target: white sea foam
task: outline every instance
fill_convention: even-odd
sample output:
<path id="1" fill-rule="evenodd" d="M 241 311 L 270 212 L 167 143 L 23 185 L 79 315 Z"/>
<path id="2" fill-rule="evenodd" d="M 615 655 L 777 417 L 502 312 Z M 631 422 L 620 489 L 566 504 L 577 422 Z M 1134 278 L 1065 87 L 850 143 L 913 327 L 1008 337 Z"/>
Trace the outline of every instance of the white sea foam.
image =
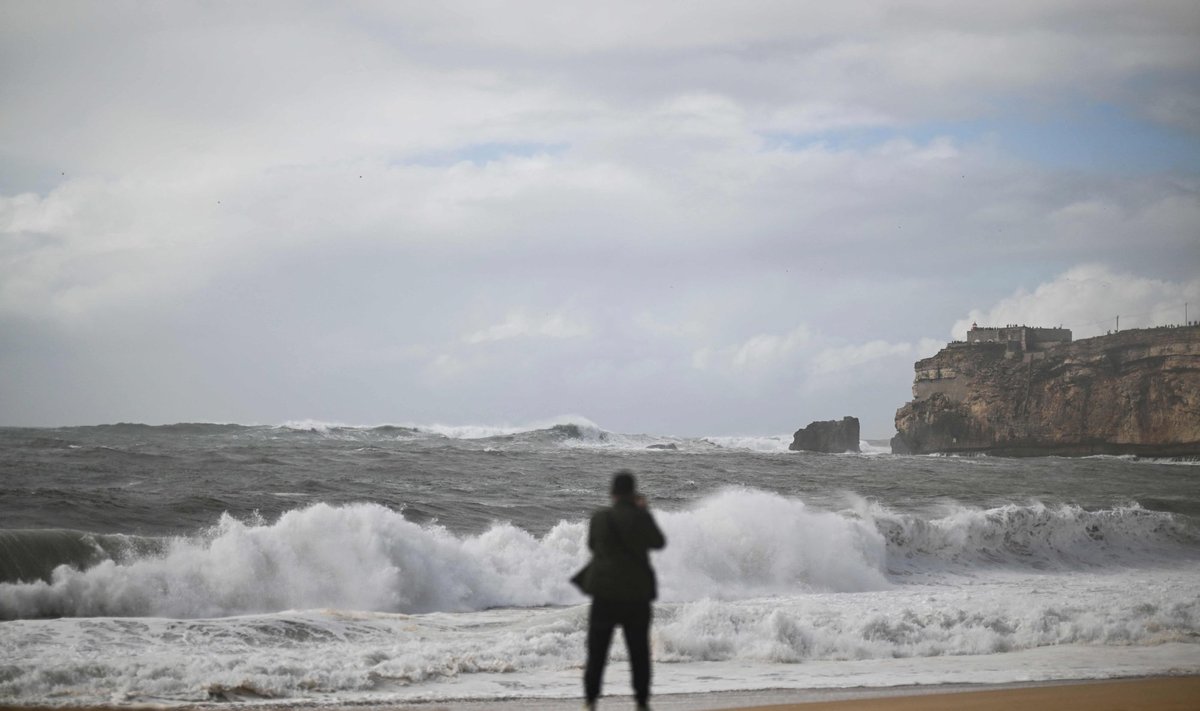
<path id="1" fill-rule="evenodd" d="M 743 436 L 710 436 L 703 439 L 722 448 L 733 449 L 739 449 L 765 453 L 788 452 L 788 448 L 793 439 L 792 435 L 782 435 L 756 436 L 747 435 Z"/>
<path id="2" fill-rule="evenodd" d="M 793 441 L 793 435 L 788 434 L 758 436 L 751 435 L 737 436 L 708 436 L 702 440 L 717 446 L 728 449 L 736 449 L 764 453 L 787 453 L 791 452 L 789 447 Z M 868 455 L 891 454 L 891 446 L 876 446 L 865 440 L 859 440 L 860 453 Z"/>
<path id="3" fill-rule="evenodd" d="M 355 428 L 356 426 L 345 423 L 308 419 L 291 420 L 279 425 L 281 429 L 316 432 L 326 434 L 339 429 L 348 428 Z"/>
<path id="4" fill-rule="evenodd" d="M 811 508 L 800 501 L 757 490 L 731 489 L 701 501 L 696 508 L 682 512 L 660 513 L 659 518 L 671 544 L 658 559 L 665 600 L 685 600 L 706 597 L 735 598 L 767 594 L 786 594 L 800 590 L 855 591 L 889 588 L 884 572 L 886 564 L 886 541 L 869 522 Z"/>
<path id="5" fill-rule="evenodd" d="M 559 425 L 575 425 L 581 429 L 599 432 L 601 428 L 589 419 L 579 415 L 569 414 L 528 423 L 513 425 L 506 424 L 490 425 L 468 424 L 464 425 L 430 424 L 420 424 L 408 425 L 420 431 L 430 432 L 457 439 L 480 439 L 500 436 L 504 436 L 549 429 Z"/>
<path id="6" fill-rule="evenodd" d="M 990 683 L 1035 678 L 1105 676 L 1126 670 L 1135 648 L 1170 648 L 1138 669 L 1143 673 L 1162 673 L 1199 666 L 1200 603 L 1194 594 L 1200 573 L 1192 570 L 1129 575 L 1028 576 L 997 585 L 923 586 L 875 592 L 778 596 L 731 601 L 705 600 L 657 604 L 653 639 L 658 693 L 747 688 L 789 686 L 838 686 L 910 683 L 916 678 L 971 680 L 970 670 L 986 670 Z M 188 702 L 267 699 L 357 701 L 438 698 L 468 692 L 475 695 L 567 696 L 576 694 L 588 610 L 579 606 L 493 610 L 456 614 L 403 615 L 319 610 L 203 620 L 138 619 L 38 620 L 7 623 L 0 659 L 0 697 L 16 703 L 64 699 L 73 703 Z M 1056 663 L 1029 670 L 1016 657 L 998 658 L 996 654 L 1054 648 Z M 1084 652 L 1100 645 L 1125 650 L 1106 659 Z M 898 659 L 926 660 L 903 668 L 886 667 Z M 618 663 L 626 656 L 620 643 L 611 650 Z M 611 671 L 614 686 L 625 672 L 619 665 Z M 870 659 L 885 667 L 861 664 Z"/>
<path id="7" fill-rule="evenodd" d="M 1197 578 L 1195 570 L 1145 578 L 1156 584 L 1143 587 L 1134 576 L 1080 575 L 1031 584 L 1025 595 L 1012 595 L 1011 583 L 1029 584 L 1028 576 L 1008 578 L 1010 585 L 918 586 L 884 592 L 745 600 L 732 603 L 707 600 L 668 606 L 658 619 L 660 659 L 678 661 L 722 661 L 797 662 L 814 659 L 863 659 L 988 654 L 1059 644 L 1155 644 L 1174 641 L 1191 641 L 1200 628 L 1200 600 L 1184 592 Z"/>
<path id="8" fill-rule="evenodd" d="M 892 454 L 891 445 L 875 445 L 866 440 L 860 440 L 860 453 L 869 455 Z"/>

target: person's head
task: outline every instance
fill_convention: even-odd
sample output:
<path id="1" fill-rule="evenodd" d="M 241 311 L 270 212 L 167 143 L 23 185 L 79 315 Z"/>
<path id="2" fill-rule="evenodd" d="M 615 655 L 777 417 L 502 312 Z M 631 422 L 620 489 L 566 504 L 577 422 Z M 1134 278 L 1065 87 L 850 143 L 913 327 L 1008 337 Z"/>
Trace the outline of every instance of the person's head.
<path id="1" fill-rule="evenodd" d="M 620 470 L 613 476 L 610 492 L 614 499 L 632 499 L 636 497 L 636 482 L 634 476 L 630 470 Z"/>

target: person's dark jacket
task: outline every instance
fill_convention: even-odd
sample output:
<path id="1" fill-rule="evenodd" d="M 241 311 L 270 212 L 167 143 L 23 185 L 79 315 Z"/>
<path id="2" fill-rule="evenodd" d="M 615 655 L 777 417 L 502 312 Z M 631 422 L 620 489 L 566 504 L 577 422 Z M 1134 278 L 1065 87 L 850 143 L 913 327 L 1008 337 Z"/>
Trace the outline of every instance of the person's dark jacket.
<path id="1" fill-rule="evenodd" d="M 648 550 L 664 548 L 666 540 L 649 511 L 627 499 L 618 499 L 611 507 L 598 510 L 591 517 L 587 544 L 593 555 L 589 575 L 591 587 L 590 594 L 597 598 L 625 601 L 648 601 L 657 598 L 657 591 L 655 574 L 650 564 Z"/>

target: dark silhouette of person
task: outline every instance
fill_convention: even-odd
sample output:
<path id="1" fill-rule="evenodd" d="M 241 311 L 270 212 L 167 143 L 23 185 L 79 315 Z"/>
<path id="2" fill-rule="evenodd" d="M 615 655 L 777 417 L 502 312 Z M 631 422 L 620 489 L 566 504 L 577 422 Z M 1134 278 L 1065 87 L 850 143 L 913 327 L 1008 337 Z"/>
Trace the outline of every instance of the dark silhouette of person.
<path id="1" fill-rule="evenodd" d="M 657 596 L 656 578 L 647 552 L 665 547 L 665 538 L 647 508 L 645 498 L 637 493 L 635 478 L 631 472 L 622 469 L 613 476 L 611 488 L 612 506 L 594 511 L 589 524 L 588 545 L 593 557 L 588 567 L 588 594 L 592 596 L 587 639 L 587 659 L 584 676 L 585 709 L 594 710 L 601 691 L 603 675 L 614 630 L 618 624 L 622 627 L 628 653 L 635 696 L 639 711 L 648 711 L 651 676 L 649 636 L 652 613 L 652 602 Z"/>

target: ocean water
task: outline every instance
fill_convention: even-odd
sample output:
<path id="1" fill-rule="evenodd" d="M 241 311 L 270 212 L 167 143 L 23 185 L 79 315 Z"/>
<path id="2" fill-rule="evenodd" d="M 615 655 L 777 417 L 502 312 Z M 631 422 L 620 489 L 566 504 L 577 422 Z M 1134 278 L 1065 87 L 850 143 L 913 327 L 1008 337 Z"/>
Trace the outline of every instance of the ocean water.
<path id="1" fill-rule="evenodd" d="M 0 430 L 0 703 L 81 704 L 310 703 L 315 705 L 456 699 L 578 698 L 588 605 L 566 581 L 586 560 L 586 521 L 617 468 L 634 469 L 669 542 L 653 559 L 661 583 L 653 633 L 656 693 L 1002 682 L 1200 672 L 1200 468 L 1191 463 L 1118 459 L 904 457 L 867 445 L 864 454 L 828 455 L 787 452 L 788 437 L 688 438 L 608 432 L 580 417 L 524 427 L 351 427 L 308 422 L 274 426 L 192 424 Z M 619 639 L 605 685 L 610 694 L 630 693 Z"/>

